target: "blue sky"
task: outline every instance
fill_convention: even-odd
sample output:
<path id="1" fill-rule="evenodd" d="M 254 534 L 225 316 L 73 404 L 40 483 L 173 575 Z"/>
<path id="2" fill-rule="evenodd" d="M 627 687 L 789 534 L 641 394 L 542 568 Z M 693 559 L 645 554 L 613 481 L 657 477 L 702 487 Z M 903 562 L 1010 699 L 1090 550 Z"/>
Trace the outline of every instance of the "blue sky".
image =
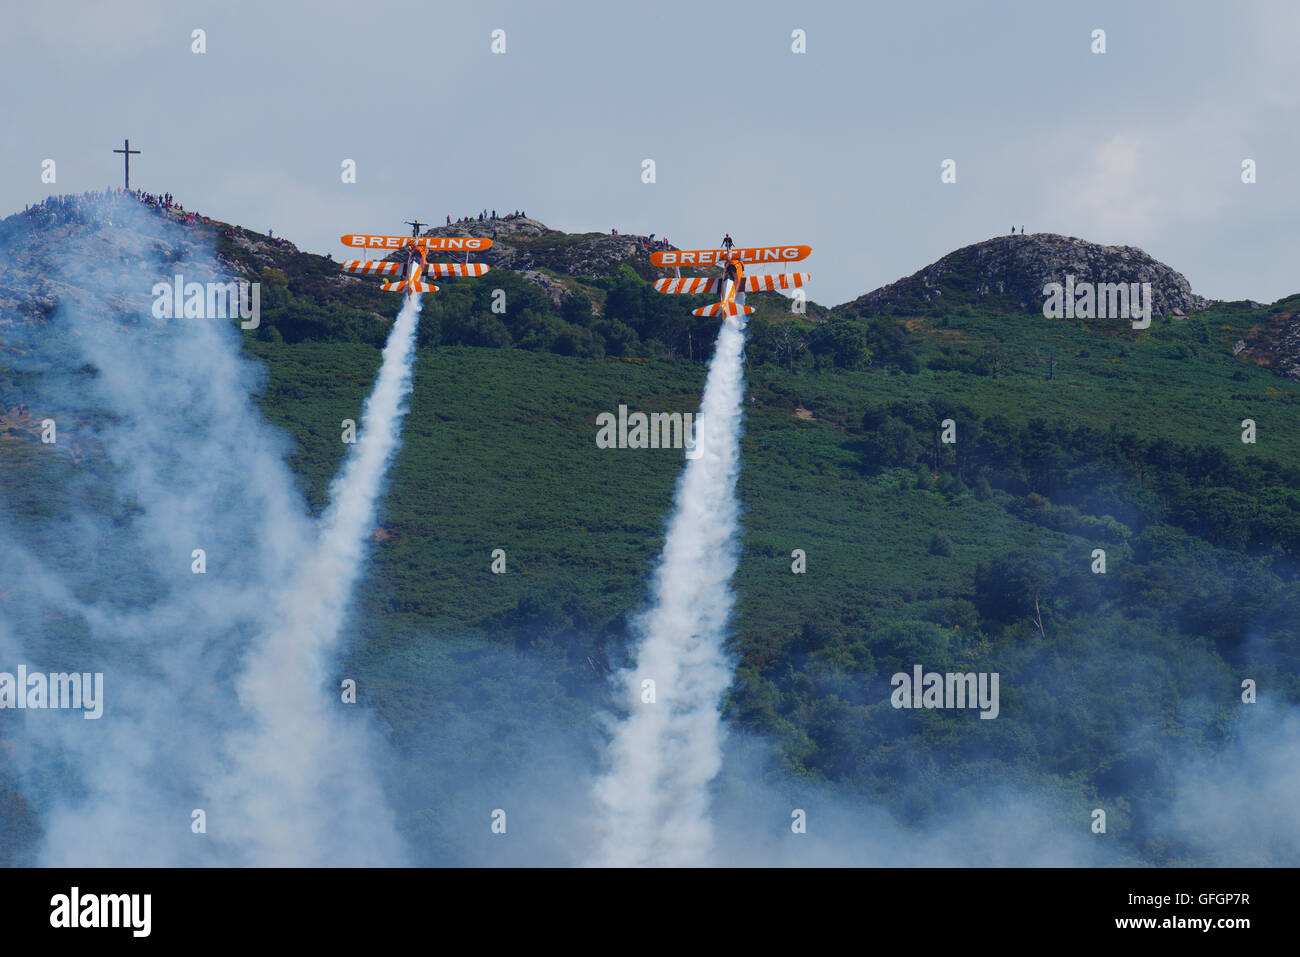
<path id="1" fill-rule="evenodd" d="M 289 238 L 306 250 L 342 256 L 341 233 L 399 231 L 403 220 L 520 208 L 556 228 L 666 234 L 678 246 L 713 246 L 726 230 L 741 244 L 807 243 L 814 300 L 836 304 L 913 272 L 953 249 L 1018 227 L 1140 247 L 1183 272 L 1203 296 L 1268 300 L 1300 291 L 1300 114 L 1300 5 L 1281 2 L 1203 3 L 633 3 L 141 2 L 26 4 L 6 12 L 0 66 L 9 96 L 0 131 L 0 214 L 48 195 L 121 183 L 121 139 L 144 151 L 132 160 L 133 185 L 174 193 L 188 208 Z M 940 163 L 956 160 L 957 183 L 940 183 Z M 56 160 L 58 183 L 41 183 L 41 162 Z M 1241 162 L 1257 162 L 1258 183 L 1241 183 Z M 491 31 L 506 30 L 506 54 L 491 53 Z M 191 53 L 192 30 L 206 30 L 207 53 Z M 357 162 L 358 183 L 341 183 L 343 160 Z M 806 30 L 807 53 L 790 52 L 794 29 Z M 1089 51 L 1096 28 L 1106 30 L 1106 54 Z M 645 158 L 656 161 L 656 183 L 640 181 Z"/>

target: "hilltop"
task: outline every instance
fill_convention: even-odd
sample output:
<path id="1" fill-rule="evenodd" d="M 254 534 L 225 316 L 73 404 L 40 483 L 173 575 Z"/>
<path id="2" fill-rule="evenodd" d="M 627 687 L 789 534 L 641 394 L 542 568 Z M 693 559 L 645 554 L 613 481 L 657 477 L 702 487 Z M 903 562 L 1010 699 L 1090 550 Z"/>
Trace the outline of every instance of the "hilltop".
<path id="1" fill-rule="evenodd" d="M 550 228 L 535 218 L 519 217 L 510 219 L 491 219 L 436 227 L 422 232 L 426 236 L 473 236 L 493 239 L 493 246 L 478 257 L 493 267 L 523 272 L 542 268 L 574 276 L 597 276 L 614 274 L 625 264 L 649 274 L 648 256 L 650 251 L 648 238 L 629 234 L 584 233 L 572 234 Z"/>
<path id="2" fill-rule="evenodd" d="M 789 372 L 826 370 L 960 371 L 982 377 L 1003 377 L 1018 371 L 1045 371 L 1049 378 L 1074 375 L 1072 368 L 1099 351 L 1081 344 L 1090 335 L 1133 343 L 1153 335 L 1112 320 L 1053 320 L 1042 317 L 1042 285 L 1073 275 L 1077 281 L 1151 282 L 1155 317 L 1190 321 L 1185 343 L 1165 347 L 1182 359 L 1207 345 L 1234 364 L 1255 363 L 1284 378 L 1300 378 L 1300 323 L 1293 298 L 1267 307 L 1252 303 L 1218 304 L 1193 293 L 1182 275 L 1133 246 L 1104 246 L 1053 234 L 998 237 L 958 249 L 912 275 L 829 309 L 809 300 L 803 315 L 792 311 L 790 300 L 773 292 L 754 296 L 747 357 L 751 365 L 779 364 Z M 55 198 L 0 222 L 9 255 L 0 264 L 0 324 L 47 320 L 58 302 L 91 302 L 100 270 L 157 256 L 171 274 L 206 249 L 215 249 L 222 269 L 262 284 L 261 325 L 252 335 L 265 342 L 383 342 L 395 301 L 373 278 L 343 273 L 336 258 L 302 252 L 291 241 L 116 193 Z M 649 237 L 565 232 L 528 216 L 451 223 L 424 231 L 426 236 L 485 236 L 495 240 L 491 249 L 477 255 L 494 268 L 486 280 L 441 279 L 438 295 L 426 297 L 419 344 L 520 349 L 586 357 L 707 359 L 712 342 L 708 327 L 687 315 L 707 297 L 659 295 L 649 283 L 663 272 L 648 265 Z M 142 276 L 140 288 L 116 303 L 117 314 L 130 321 L 148 308 L 151 276 Z M 67 251 L 74 244 L 85 250 L 75 270 L 66 269 Z M 1095 373 L 1110 374 L 1123 357 L 1111 356 Z M 1242 321 L 1226 324 L 1217 317 L 1223 309 Z M 1073 354 L 1061 350 L 1062 340 L 1077 340 Z"/>
<path id="3" fill-rule="evenodd" d="M 1154 317 L 1177 320 L 1204 313 L 1214 303 L 1194 293 L 1183 275 L 1133 246 L 1104 246 L 1056 233 L 997 237 L 959 249 L 904 278 L 829 309 L 810 299 L 803 314 L 792 312 L 789 300 L 773 292 L 752 296 L 751 360 L 846 368 L 896 368 L 912 373 L 931 360 L 951 369 L 954 346 L 965 340 L 968 371 L 975 370 L 982 352 L 1007 344 L 1003 336 L 993 343 L 968 320 L 977 314 L 1034 316 L 1045 335 L 1056 320 L 1042 320 L 1043 285 L 1073 276 L 1076 282 L 1150 282 Z M 699 323 L 683 316 L 707 298 L 658 295 L 648 285 L 664 273 L 649 265 L 650 238 L 629 234 L 567 233 L 532 217 L 513 215 L 442 225 L 425 231 L 425 236 L 480 236 L 494 239 L 492 248 L 474 257 L 494 267 L 489 281 L 443 280 L 441 294 L 428 300 L 420 343 L 520 348 L 594 357 L 606 356 L 707 358 L 710 342 Z M 18 214 L 0 222 L 0 234 L 13 240 L 10 262 L 0 264 L 0 322 L 48 317 L 58 300 L 78 301 L 88 294 L 84 284 L 50 266 L 79 229 L 91 263 L 139 260 L 146 249 L 165 248 L 165 259 L 180 264 L 205 245 L 215 246 L 220 263 L 233 274 L 263 283 L 263 322 L 257 337 L 271 341 L 380 341 L 392 313 L 392 295 L 381 292 L 375 279 L 342 273 L 334 256 L 305 253 L 289 241 L 189 212 L 144 206 L 152 214 L 148 230 L 134 232 L 120 203 L 134 199 L 98 196 L 48 199 L 36 216 Z M 1295 309 L 1243 303 L 1239 308 L 1261 310 L 1254 323 L 1225 348 L 1284 377 L 1300 378 L 1300 324 Z M 1094 330 L 1131 341 L 1135 335 L 1125 323 L 1094 322 Z M 498 316 L 489 293 L 503 289 L 511 308 Z M 935 331 L 956 320 L 965 332 Z M 929 359 L 936 349 L 948 358 Z"/>
<path id="4" fill-rule="evenodd" d="M 653 270 L 648 260 L 651 249 L 648 238 L 634 235 L 597 233 L 571 234 L 548 227 L 541 221 L 523 216 L 491 218 L 446 225 L 425 230 L 422 236 L 479 237 L 493 239 L 493 246 L 474 257 L 495 269 L 510 270 L 542 289 L 557 307 L 571 294 L 587 294 L 595 310 L 600 303 L 575 281 L 580 277 L 587 278 L 617 276 L 621 267 L 627 266 L 644 279 L 651 279 Z M 391 260 L 404 257 L 402 252 L 385 257 Z"/>
<path id="5" fill-rule="evenodd" d="M 1184 276 L 1136 247 L 1099 245 L 1078 238 L 1048 233 L 1041 234 L 1000 236 L 958 249 L 911 275 L 834 308 L 836 312 L 856 316 L 877 314 L 914 315 L 950 302 L 992 305 L 1030 313 L 1042 310 L 1045 284 L 1064 283 L 1069 275 L 1078 283 L 1151 283 L 1154 316 L 1180 318 L 1209 307 L 1212 302 L 1193 293 Z"/>

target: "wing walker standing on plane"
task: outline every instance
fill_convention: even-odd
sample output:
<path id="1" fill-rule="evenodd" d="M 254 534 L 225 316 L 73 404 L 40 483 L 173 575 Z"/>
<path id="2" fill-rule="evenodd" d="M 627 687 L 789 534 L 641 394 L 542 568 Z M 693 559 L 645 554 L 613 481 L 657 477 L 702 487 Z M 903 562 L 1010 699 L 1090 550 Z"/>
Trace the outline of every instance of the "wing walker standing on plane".
<path id="1" fill-rule="evenodd" d="M 422 281 L 424 277 L 455 276 L 475 277 L 484 275 L 490 268 L 486 263 L 468 263 L 469 252 L 487 250 L 492 244 L 492 239 L 476 237 L 453 237 L 419 236 L 419 228 L 425 224 L 413 219 L 405 224 L 412 227 L 412 237 L 358 234 L 341 236 L 341 243 L 350 247 L 391 251 L 405 248 L 407 252 L 406 262 L 390 261 L 350 260 L 340 264 L 344 271 L 366 275 L 405 276 L 403 280 L 386 282 L 381 285 L 382 290 L 403 292 L 408 296 L 437 290 L 438 286 Z M 430 263 L 427 259 L 429 250 L 446 251 L 463 251 L 467 257 L 465 263 Z"/>
<path id="2" fill-rule="evenodd" d="M 727 317 L 752 314 L 755 309 L 743 303 L 747 292 L 784 290 L 802 287 L 811 277 L 807 273 L 745 275 L 745 265 L 778 264 L 803 260 L 812 252 L 810 246 L 781 246 L 746 248 L 735 248 L 728 235 L 724 237 L 722 248 L 710 250 L 676 250 L 651 253 L 651 261 L 654 266 L 674 268 L 675 278 L 656 280 L 654 287 L 658 292 L 670 294 L 716 294 L 720 297 L 717 303 L 693 310 L 692 315 L 704 317 Z M 681 278 L 681 267 L 702 267 L 717 266 L 722 268 L 721 278 Z"/>

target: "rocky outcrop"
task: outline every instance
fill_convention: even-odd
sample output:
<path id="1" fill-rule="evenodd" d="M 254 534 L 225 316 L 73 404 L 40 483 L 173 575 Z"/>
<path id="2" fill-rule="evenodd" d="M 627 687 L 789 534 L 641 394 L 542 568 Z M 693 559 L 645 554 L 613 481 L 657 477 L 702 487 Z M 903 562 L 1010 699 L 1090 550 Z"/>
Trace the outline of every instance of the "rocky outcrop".
<path id="1" fill-rule="evenodd" d="M 523 217 L 514 219 L 491 219 L 440 226 L 426 231 L 421 235 L 440 236 L 470 236 L 492 238 L 493 247 L 473 257 L 493 267 L 513 270 L 549 289 L 554 281 L 541 282 L 537 277 L 546 277 L 537 270 L 546 269 L 574 277 L 611 275 L 626 263 L 644 275 L 649 267 L 649 250 L 646 237 L 625 234 L 615 235 L 599 233 L 571 234 L 549 228 L 539 221 Z"/>
<path id="2" fill-rule="evenodd" d="M 241 227 L 231 227 L 221 224 L 229 246 L 223 259 L 233 267 L 254 276 L 263 268 L 278 268 L 286 255 L 299 254 L 298 248 L 291 242 L 246 230 Z"/>
<path id="3" fill-rule="evenodd" d="M 1254 362 L 1284 377 L 1300 381 L 1300 297 L 1291 297 L 1269 307 L 1259 306 L 1261 317 L 1251 328 L 1245 339 L 1238 341 L 1233 348 L 1233 354 L 1242 359 Z"/>
<path id="4" fill-rule="evenodd" d="M 1212 302 L 1193 293 L 1187 280 L 1179 273 L 1134 246 L 1103 246 L 1072 237 L 1048 233 L 1004 236 L 960 248 L 914 274 L 835 308 L 849 315 L 923 312 L 944 300 L 973 298 L 998 301 L 1014 309 L 1040 311 L 1045 301 L 1044 286 L 1050 283 L 1065 283 L 1068 275 L 1077 283 L 1151 283 L 1152 315 L 1176 317 L 1209 307 Z"/>
<path id="5" fill-rule="evenodd" d="M 527 281 L 541 288 L 548 296 L 554 305 L 559 306 L 569 294 L 565 286 L 561 283 L 544 273 L 531 269 L 522 271 L 521 277 Z"/>

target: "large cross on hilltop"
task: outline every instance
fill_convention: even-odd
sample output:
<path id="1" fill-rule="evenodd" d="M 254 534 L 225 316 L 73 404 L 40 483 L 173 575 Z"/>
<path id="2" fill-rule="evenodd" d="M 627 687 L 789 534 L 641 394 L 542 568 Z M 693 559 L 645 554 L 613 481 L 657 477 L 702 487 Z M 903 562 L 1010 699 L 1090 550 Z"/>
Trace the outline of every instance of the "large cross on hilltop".
<path id="1" fill-rule="evenodd" d="M 120 153 L 124 154 L 125 171 L 125 189 L 129 192 L 129 157 L 133 154 L 138 154 L 142 151 L 130 149 L 129 142 L 129 138 L 124 141 L 124 148 L 112 150 L 115 153 Z"/>

